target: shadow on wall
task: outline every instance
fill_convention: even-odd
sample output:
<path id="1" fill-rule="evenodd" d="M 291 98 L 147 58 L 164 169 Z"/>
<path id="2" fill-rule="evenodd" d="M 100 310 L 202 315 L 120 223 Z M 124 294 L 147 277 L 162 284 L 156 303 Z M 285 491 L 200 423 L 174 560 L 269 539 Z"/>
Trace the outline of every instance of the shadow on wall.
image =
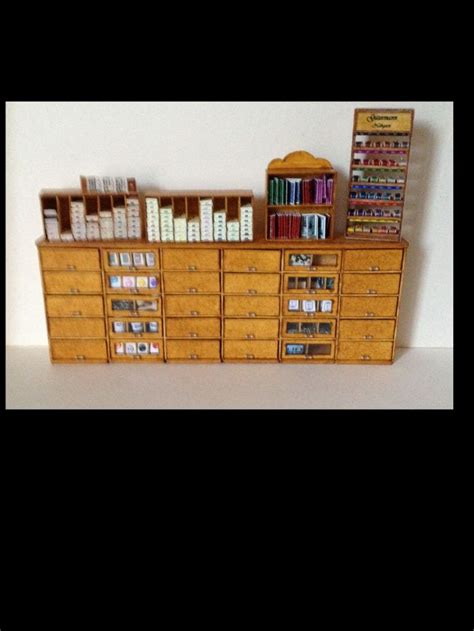
<path id="1" fill-rule="evenodd" d="M 416 125 L 416 114 L 409 162 L 405 205 L 403 213 L 402 235 L 409 243 L 407 254 L 401 298 L 397 336 L 397 346 L 411 347 L 415 333 L 413 324 L 417 319 L 418 312 L 420 308 L 420 294 L 419 289 L 426 264 L 426 258 L 425 253 L 420 244 L 429 211 L 427 204 L 427 192 L 432 186 L 433 157 L 435 153 L 435 141 L 432 128 L 425 124 Z"/>

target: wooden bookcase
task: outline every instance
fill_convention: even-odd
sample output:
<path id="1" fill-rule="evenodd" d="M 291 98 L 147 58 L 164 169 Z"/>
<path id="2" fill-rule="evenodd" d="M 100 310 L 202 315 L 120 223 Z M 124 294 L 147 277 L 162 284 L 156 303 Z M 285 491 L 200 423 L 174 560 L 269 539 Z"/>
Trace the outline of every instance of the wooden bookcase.
<path id="1" fill-rule="evenodd" d="M 400 241 L 410 152 L 413 128 L 414 109 L 355 109 L 351 152 L 346 234 L 348 238 L 369 240 Z"/>
<path id="2" fill-rule="evenodd" d="M 299 216 L 311 213 L 318 213 L 329 216 L 329 229 L 326 239 L 306 238 L 301 236 L 301 227 L 299 232 L 301 240 L 308 241 L 331 240 L 334 236 L 336 187 L 337 181 L 337 174 L 328 160 L 321 158 L 317 158 L 305 151 L 297 151 L 286 155 L 283 159 L 277 158 L 271 161 L 267 167 L 266 176 L 265 238 L 274 241 L 287 240 L 287 237 L 270 237 L 270 218 L 278 211 Z M 303 197 L 300 203 L 275 203 L 275 197 L 270 195 L 271 191 L 271 182 L 275 177 L 285 181 L 289 178 L 294 178 L 309 181 L 310 194 L 303 204 Z M 332 193 L 330 201 L 326 203 L 316 203 L 316 192 L 312 182 L 316 178 L 326 181 L 332 180 Z M 289 201 L 285 190 L 285 201 Z"/>

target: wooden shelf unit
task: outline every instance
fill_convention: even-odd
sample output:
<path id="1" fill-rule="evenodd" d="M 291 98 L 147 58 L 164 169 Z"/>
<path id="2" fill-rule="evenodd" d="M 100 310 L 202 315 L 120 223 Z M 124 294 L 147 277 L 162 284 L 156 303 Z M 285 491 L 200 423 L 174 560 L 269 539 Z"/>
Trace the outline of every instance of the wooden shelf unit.
<path id="1" fill-rule="evenodd" d="M 367 109 L 357 108 L 354 114 L 353 135 L 351 151 L 346 230 L 346 237 L 350 239 L 367 240 L 400 241 L 408 171 L 408 167 L 413 129 L 414 109 Z M 398 207 L 399 212 L 396 217 L 365 215 L 360 214 L 377 205 Z M 378 227 L 378 232 L 371 232 L 372 227 Z M 402 181 L 386 182 L 388 178 Z M 395 166 L 388 163 L 394 160 Z M 381 197 L 388 195 L 394 198 Z"/>
<path id="2" fill-rule="evenodd" d="M 275 242 L 288 241 L 286 238 L 270 238 L 269 234 L 270 224 L 270 216 L 280 209 L 286 212 L 304 214 L 309 211 L 329 215 L 329 236 L 325 239 L 301 238 L 301 241 L 318 243 L 322 241 L 334 239 L 335 221 L 335 205 L 337 182 L 337 174 L 329 161 L 322 158 L 318 158 L 305 151 L 296 151 L 286 155 L 283 159 L 277 158 L 269 163 L 266 172 L 266 183 L 265 192 L 266 196 L 265 207 L 265 239 Z M 270 196 L 270 181 L 274 178 L 297 178 L 308 179 L 324 177 L 333 181 L 332 188 L 332 198 L 330 203 L 271 204 Z"/>
<path id="3" fill-rule="evenodd" d="M 146 241 L 49 242 L 42 238 L 37 241 L 42 277 L 51 361 L 55 363 L 120 362 L 142 363 L 183 362 L 284 362 L 389 364 L 393 362 L 403 272 L 408 244 L 404 241 L 394 243 L 354 241 L 341 237 L 323 241 L 288 241 L 281 243 L 260 238 L 251 243 L 150 243 Z"/>

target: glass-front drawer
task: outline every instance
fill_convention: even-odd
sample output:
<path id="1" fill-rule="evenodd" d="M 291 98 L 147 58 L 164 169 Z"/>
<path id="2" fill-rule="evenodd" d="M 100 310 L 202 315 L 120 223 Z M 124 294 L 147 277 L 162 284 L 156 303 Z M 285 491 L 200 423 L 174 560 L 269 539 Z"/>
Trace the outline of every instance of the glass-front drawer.
<path id="1" fill-rule="evenodd" d="M 387 340 L 394 338 L 396 321 L 394 320 L 339 320 L 339 339 L 368 340 L 384 339 Z"/>
<path id="2" fill-rule="evenodd" d="M 164 248 L 162 252 L 163 260 L 163 270 L 191 271 L 215 271 L 219 270 L 219 250 L 199 250 L 191 248 L 186 248 L 172 249 Z"/>
<path id="3" fill-rule="evenodd" d="M 47 315 L 51 317 L 83 317 L 104 316 L 103 296 L 46 296 L 45 298 Z"/>
<path id="4" fill-rule="evenodd" d="M 166 344 L 167 358 L 169 360 L 177 359 L 178 360 L 220 360 L 220 340 L 167 340 Z"/>
<path id="5" fill-rule="evenodd" d="M 159 251 L 151 249 L 143 249 L 137 250 L 112 248 L 103 251 L 103 257 L 104 269 L 112 271 L 129 270 L 151 271 L 159 269 Z"/>
<path id="6" fill-rule="evenodd" d="M 320 317 L 318 316 L 328 317 L 328 315 L 337 313 L 337 308 L 338 298 L 334 297 L 317 299 L 305 297 L 295 297 L 283 296 L 283 314 L 287 315 L 304 314 L 305 317 Z"/>
<path id="7" fill-rule="evenodd" d="M 365 317 L 369 318 L 376 317 L 395 317 L 397 309 L 398 297 L 394 296 L 352 297 L 343 296 L 341 299 L 340 317 Z"/>
<path id="8" fill-rule="evenodd" d="M 255 359 L 268 360 L 273 360 L 277 361 L 278 357 L 278 339 L 273 340 L 253 340 L 249 341 L 243 340 L 224 340 L 224 359 L 238 359 L 251 360 Z"/>
<path id="9" fill-rule="evenodd" d="M 248 294 L 250 295 L 257 294 L 278 294 L 280 287 L 280 274 L 244 273 L 224 273 L 224 293 Z"/>
<path id="10" fill-rule="evenodd" d="M 360 249 L 362 250 L 347 250 L 344 255 L 344 271 L 400 271 L 402 266 L 403 253 L 403 249 L 375 250 L 372 249 L 368 250 Z"/>
<path id="11" fill-rule="evenodd" d="M 387 274 L 383 273 L 373 274 L 347 274 L 343 274 L 342 285 L 342 293 L 345 294 L 398 294 L 400 286 L 401 274 Z"/>
<path id="12" fill-rule="evenodd" d="M 225 316 L 257 317 L 274 316 L 278 316 L 280 309 L 280 300 L 279 296 L 238 296 L 226 295 L 224 298 L 224 308 Z"/>
<path id="13" fill-rule="evenodd" d="M 107 293 L 156 294 L 160 291 L 160 280 L 158 275 L 154 274 L 148 274 L 144 273 L 138 274 L 116 274 L 106 273 L 106 289 Z"/>
<path id="14" fill-rule="evenodd" d="M 284 284 L 283 293 L 330 294 L 337 293 L 338 283 L 338 274 L 314 274 L 310 275 L 302 274 L 284 274 Z"/>
<path id="15" fill-rule="evenodd" d="M 220 295 L 166 295 L 164 300 L 166 316 L 216 316 L 220 315 Z"/>
<path id="16" fill-rule="evenodd" d="M 110 344 L 111 358 L 114 360 L 125 360 L 134 361 L 138 360 L 153 361 L 163 361 L 163 343 L 161 339 L 153 340 L 139 340 L 123 337 L 111 339 Z"/>
<path id="17" fill-rule="evenodd" d="M 66 271 L 99 270 L 100 266 L 99 250 L 92 248 L 56 248 L 39 248 L 41 265 L 43 270 L 62 270 Z"/>
<path id="18" fill-rule="evenodd" d="M 163 337 L 162 323 L 161 318 L 145 317 L 121 317 L 109 318 L 108 323 L 109 334 L 111 338 L 129 336 L 133 338 L 153 339 L 159 337 Z"/>
<path id="19" fill-rule="evenodd" d="M 269 339 L 278 338 L 279 332 L 279 319 L 234 318 L 226 318 L 224 321 L 224 334 L 226 338 L 242 339 L 271 338 Z"/>
<path id="20" fill-rule="evenodd" d="M 54 360 L 66 360 L 77 361 L 98 360 L 107 361 L 107 349 L 105 340 L 63 340 L 55 339 L 50 341 L 51 355 Z"/>
<path id="21" fill-rule="evenodd" d="M 341 251 L 322 251 L 306 249 L 300 249 L 298 250 L 285 250 L 284 255 L 284 269 L 291 271 L 334 271 L 339 270 L 341 262 Z"/>
<path id="22" fill-rule="evenodd" d="M 221 325 L 220 318 L 209 318 L 189 317 L 191 318 L 168 317 L 166 323 L 166 336 L 169 338 L 220 338 Z"/>
<path id="23" fill-rule="evenodd" d="M 103 338 L 106 334 L 104 320 L 103 318 L 69 317 L 64 317 L 60 318 L 48 318 L 49 333 L 51 338 Z"/>
<path id="24" fill-rule="evenodd" d="M 338 346 L 337 359 L 341 360 L 358 362 L 373 361 L 391 361 L 393 349 L 393 342 L 388 341 L 384 342 L 370 342 L 340 341 Z"/>
<path id="25" fill-rule="evenodd" d="M 220 274 L 217 272 L 164 272 L 164 287 L 166 293 L 220 293 Z"/>
<path id="26" fill-rule="evenodd" d="M 155 317 L 161 315 L 161 303 L 160 298 L 132 298 L 127 295 L 118 295 L 116 296 L 107 296 L 107 312 L 109 316 L 136 316 L 138 315 L 151 316 Z"/>
<path id="27" fill-rule="evenodd" d="M 280 269 L 280 250 L 242 250 L 224 250 L 224 270 L 238 272 L 278 272 Z"/>
<path id="28" fill-rule="evenodd" d="M 329 360 L 334 358 L 335 344 L 333 341 L 323 342 L 324 341 L 310 342 L 306 339 L 300 340 L 295 340 L 290 341 L 286 340 L 282 340 L 282 359 L 287 360 Z"/>
<path id="29" fill-rule="evenodd" d="M 46 293 L 51 294 L 69 294 L 92 293 L 102 293 L 102 280 L 100 272 L 73 272 L 51 271 L 45 271 L 43 274 L 44 288 Z"/>
<path id="30" fill-rule="evenodd" d="M 289 338 L 297 337 L 322 338 L 334 338 L 336 333 L 336 319 L 329 319 L 307 320 L 295 318 L 285 318 L 283 321 L 282 337 Z"/>

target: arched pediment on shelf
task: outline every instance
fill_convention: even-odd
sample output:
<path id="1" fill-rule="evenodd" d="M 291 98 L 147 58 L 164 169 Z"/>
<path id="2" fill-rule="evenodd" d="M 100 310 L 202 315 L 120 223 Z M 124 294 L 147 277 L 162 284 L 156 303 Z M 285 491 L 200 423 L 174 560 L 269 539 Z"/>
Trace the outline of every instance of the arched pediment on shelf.
<path id="1" fill-rule="evenodd" d="M 311 153 L 304 151 L 296 151 L 288 154 L 283 158 L 277 158 L 272 160 L 268 165 L 268 170 L 279 169 L 286 170 L 301 169 L 301 168 L 308 169 L 333 169 L 332 164 L 327 160 L 323 158 L 313 156 Z"/>

